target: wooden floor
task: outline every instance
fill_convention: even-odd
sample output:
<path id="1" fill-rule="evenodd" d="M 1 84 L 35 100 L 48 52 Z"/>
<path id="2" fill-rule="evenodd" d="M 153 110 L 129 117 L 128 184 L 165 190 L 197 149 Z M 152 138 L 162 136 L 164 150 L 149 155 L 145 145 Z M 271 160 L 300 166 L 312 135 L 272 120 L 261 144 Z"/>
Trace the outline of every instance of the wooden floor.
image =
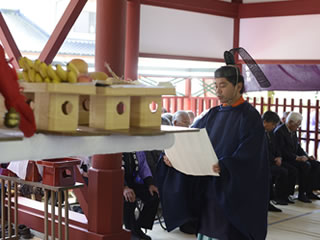
<path id="1" fill-rule="evenodd" d="M 284 211 L 281 213 L 269 213 L 269 219 L 268 240 L 278 240 L 282 239 L 299 240 L 320 240 L 320 201 L 315 201 L 311 204 L 303 203 L 296 201 L 295 205 L 284 206 L 280 208 Z"/>
<path id="2" fill-rule="evenodd" d="M 320 200 L 314 202 L 310 204 L 304 203 L 298 201 L 294 204 L 286 206 L 277 206 L 284 211 L 281 213 L 270 213 L 268 218 L 269 226 L 268 231 L 267 240 L 320 240 Z M 154 229 L 146 233 L 151 236 L 153 240 L 183 240 L 196 239 L 195 236 L 184 234 L 178 230 L 168 233 L 161 228 L 159 224 L 155 224 Z"/>
<path id="3" fill-rule="evenodd" d="M 285 206 L 277 206 L 284 211 L 281 213 L 270 213 L 268 218 L 269 226 L 268 231 L 267 240 L 320 240 L 320 201 L 313 201 L 313 203 L 309 204 L 296 201 L 296 203 L 291 205 Z M 191 239 L 195 240 L 197 238 L 195 236 L 182 233 L 178 230 L 175 230 L 169 233 L 165 231 L 160 227 L 159 223 L 155 223 L 154 227 L 152 231 L 148 231 L 147 234 L 152 237 L 153 240 L 187 240 Z M 38 236 L 33 238 L 35 240 L 42 239 Z M 134 237 L 132 240 L 136 240 Z"/>

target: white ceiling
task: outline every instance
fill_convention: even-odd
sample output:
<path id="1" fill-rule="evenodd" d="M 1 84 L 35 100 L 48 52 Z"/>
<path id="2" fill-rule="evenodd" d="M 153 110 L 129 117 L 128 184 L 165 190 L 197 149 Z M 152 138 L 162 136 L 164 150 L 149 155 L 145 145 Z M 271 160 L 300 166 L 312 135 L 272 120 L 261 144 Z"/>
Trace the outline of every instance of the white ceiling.
<path id="1" fill-rule="evenodd" d="M 319 59 L 320 53 L 320 33 L 317 29 L 320 24 L 320 14 L 318 15 L 308 15 L 296 16 L 274 17 L 241 19 L 240 26 L 240 46 L 245 48 L 254 58 L 259 59 Z"/>
<path id="2" fill-rule="evenodd" d="M 141 12 L 140 37 L 140 52 L 144 53 L 213 58 L 222 58 L 224 50 L 233 48 L 233 29 L 234 23 L 232 18 L 228 18 L 200 13 L 142 5 Z M 320 32 L 317 30 L 320 25 L 320 14 L 316 15 L 310 15 L 260 18 L 241 19 L 240 24 L 240 46 L 248 50 L 253 57 L 257 59 L 286 59 L 290 60 L 309 59 L 319 59 L 320 53 Z M 260 2 L 273 2 L 276 0 L 243 0 L 247 3 Z"/>
<path id="3" fill-rule="evenodd" d="M 179 10 L 143 5 L 141 8 L 140 33 L 140 52 L 145 53 L 150 53 L 176 55 L 215 58 L 222 58 L 225 49 L 231 49 L 233 45 L 233 19 L 225 17 Z"/>

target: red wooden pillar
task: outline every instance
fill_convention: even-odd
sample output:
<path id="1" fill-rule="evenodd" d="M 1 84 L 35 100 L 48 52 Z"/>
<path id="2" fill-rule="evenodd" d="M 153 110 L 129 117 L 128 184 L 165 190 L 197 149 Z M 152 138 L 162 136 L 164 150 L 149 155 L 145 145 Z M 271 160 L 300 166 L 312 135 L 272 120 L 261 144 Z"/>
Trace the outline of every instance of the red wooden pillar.
<path id="1" fill-rule="evenodd" d="M 135 80 L 138 78 L 138 67 L 139 49 L 139 45 L 140 23 L 140 0 L 128 0 L 127 5 L 127 14 L 126 33 L 126 37 L 125 60 L 125 78 Z"/>
<path id="2" fill-rule="evenodd" d="M 119 154 L 97 155 L 93 156 L 92 163 L 92 167 L 89 171 L 88 204 L 88 231 L 95 234 L 90 235 L 90 240 L 119 240 L 130 240 L 130 233 L 122 229 L 123 201 L 123 186 L 124 176 L 121 167 L 122 161 L 120 152 Z M 125 37 L 126 11 L 126 0 L 97 0 L 97 14 L 96 37 L 96 46 L 95 65 L 96 71 L 106 71 L 104 64 L 105 62 L 109 63 L 114 72 L 119 76 L 124 76 Z"/>
<path id="3" fill-rule="evenodd" d="M 240 19 L 241 18 L 237 17 L 235 18 L 234 19 L 234 27 L 233 44 L 233 48 L 239 48 L 240 29 Z M 242 4 L 243 1 L 241 0 L 232 0 L 232 3 L 235 3 Z M 239 60 L 239 56 L 236 52 L 235 57 L 235 63 L 237 64 Z M 239 65 L 240 72 L 242 72 L 242 67 Z"/>
<path id="4" fill-rule="evenodd" d="M 94 155 L 92 161 L 92 167 L 89 171 L 89 178 L 88 205 L 89 209 L 88 214 L 88 230 L 97 234 L 90 237 L 95 236 L 97 237 L 91 240 L 97 239 L 110 240 L 118 239 L 125 240 L 130 240 L 130 233 L 122 229 L 123 203 L 123 190 L 124 178 L 123 171 L 121 168 L 122 161 L 121 154 L 109 154 L 107 155 Z"/>
<path id="5" fill-rule="evenodd" d="M 109 63 L 114 72 L 121 77 L 124 75 L 125 44 L 126 28 L 126 0 L 97 0 L 97 4 L 96 17 L 97 20 L 96 25 L 96 36 L 95 63 L 95 67 L 96 71 L 102 71 L 106 72 L 106 69 L 104 65 L 105 62 Z"/>
<path id="6" fill-rule="evenodd" d="M 185 97 L 186 102 L 184 103 L 185 109 L 186 110 L 194 110 L 191 107 L 191 80 L 192 79 L 188 78 L 186 79 L 185 80 L 185 95 L 186 99 Z"/>

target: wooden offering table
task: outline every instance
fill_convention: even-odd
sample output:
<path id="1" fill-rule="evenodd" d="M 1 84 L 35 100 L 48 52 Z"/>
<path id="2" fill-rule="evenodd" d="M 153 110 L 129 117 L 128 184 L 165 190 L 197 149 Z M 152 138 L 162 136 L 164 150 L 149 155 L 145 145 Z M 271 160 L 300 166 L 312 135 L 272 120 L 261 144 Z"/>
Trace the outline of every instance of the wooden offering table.
<path id="1" fill-rule="evenodd" d="M 159 150 L 170 148 L 174 143 L 175 138 L 173 133 L 199 130 L 179 127 L 162 126 L 161 128 L 132 128 L 125 130 L 112 130 L 94 129 L 87 127 L 81 127 L 74 131 L 65 131 L 67 132 L 42 130 L 30 138 L 25 138 L 14 141 L 0 141 L 0 147 L 2 150 L 2 158 L 1 162 L 8 162 L 18 160 L 28 159 L 37 160 L 68 157 L 71 156 L 91 156 L 97 154 L 107 154 L 110 156 L 123 152 L 155 150 Z M 97 161 L 89 171 L 89 185 L 74 191 L 78 192 L 77 197 L 85 214 L 76 213 L 71 211 L 65 214 L 69 214 L 69 227 L 66 236 L 70 235 L 69 239 L 88 240 L 101 240 L 130 239 L 130 234 L 122 229 L 122 201 L 123 173 L 121 169 L 121 159 L 120 161 L 110 158 Z M 39 206 L 39 202 L 19 197 L 19 207 L 18 212 L 19 224 L 26 224 L 31 228 L 41 232 L 46 232 L 45 221 L 46 210 Z M 100 169 L 100 164 L 104 163 L 112 166 L 118 164 L 118 161 L 120 164 L 110 170 Z M 97 202 L 109 203 L 103 205 L 103 209 L 97 207 Z M 59 235 L 59 225 L 55 230 L 56 237 Z"/>

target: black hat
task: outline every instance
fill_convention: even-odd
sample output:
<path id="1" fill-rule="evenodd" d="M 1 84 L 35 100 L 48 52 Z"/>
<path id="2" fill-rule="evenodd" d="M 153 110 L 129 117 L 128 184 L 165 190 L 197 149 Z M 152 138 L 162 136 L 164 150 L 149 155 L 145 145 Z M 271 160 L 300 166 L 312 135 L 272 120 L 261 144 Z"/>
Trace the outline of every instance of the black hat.
<path id="1" fill-rule="evenodd" d="M 236 77 L 240 75 L 241 75 L 238 67 L 229 65 L 227 66 L 223 66 L 219 68 L 215 71 L 215 78 L 221 78 Z"/>

